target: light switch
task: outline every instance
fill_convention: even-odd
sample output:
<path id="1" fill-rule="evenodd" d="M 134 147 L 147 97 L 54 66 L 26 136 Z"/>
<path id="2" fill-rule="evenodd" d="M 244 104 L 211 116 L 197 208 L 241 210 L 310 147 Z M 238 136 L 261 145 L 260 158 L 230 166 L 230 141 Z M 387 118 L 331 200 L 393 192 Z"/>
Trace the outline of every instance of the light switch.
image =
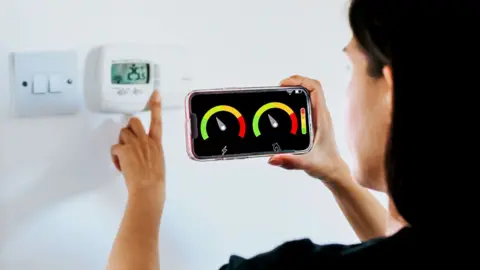
<path id="1" fill-rule="evenodd" d="M 13 105 L 15 116 L 20 117 L 34 117 L 75 114 L 80 110 L 83 97 L 80 91 L 79 84 L 78 59 L 75 51 L 33 51 L 31 52 L 14 52 L 12 64 L 13 80 L 13 90 L 14 94 Z"/>
<path id="2" fill-rule="evenodd" d="M 48 89 L 49 81 L 48 83 L 47 77 L 46 75 L 38 74 L 36 75 L 34 75 L 33 84 L 33 93 L 36 94 L 43 94 L 47 93 Z"/>
<path id="3" fill-rule="evenodd" d="M 59 93 L 63 92 L 64 84 L 64 80 L 62 80 L 62 76 L 61 76 L 57 74 L 51 74 L 49 78 L 49 92 L 54 93 Z"/>

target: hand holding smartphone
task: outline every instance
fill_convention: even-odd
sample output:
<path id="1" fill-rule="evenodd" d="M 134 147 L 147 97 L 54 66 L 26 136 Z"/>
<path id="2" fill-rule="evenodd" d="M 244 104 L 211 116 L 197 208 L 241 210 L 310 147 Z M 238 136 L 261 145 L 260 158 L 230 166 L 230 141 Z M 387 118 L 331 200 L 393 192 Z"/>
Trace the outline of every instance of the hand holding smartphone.
<path id="1" fill-rule="evenodd" d="M 309 152 L 313 146 L 312 113 L 309 90 L 299 86 L 292 87 L 270 87 L 194 90 L 186 98 L 186 127 L 187 149 L 190 158 L 199 161 L 248 158 L 287 153 L 300 154 Z"/>

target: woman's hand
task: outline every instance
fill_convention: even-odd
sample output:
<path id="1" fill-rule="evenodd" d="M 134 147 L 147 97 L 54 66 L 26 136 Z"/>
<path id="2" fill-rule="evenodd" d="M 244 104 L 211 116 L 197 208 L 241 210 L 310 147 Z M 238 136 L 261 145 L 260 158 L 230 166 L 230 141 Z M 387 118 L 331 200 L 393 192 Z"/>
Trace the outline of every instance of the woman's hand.
<path id="1" fill-rule="evenodd" d="M 341 157 L 338 151 L 333 130 L 332 120 L 328 109 L 326 103 L 322 87 L 319 81 L 296 75 L 286 79 L 281 82 L 281 86 L 302 86 L 309 90 L 311 97 L 314 131 L 314 144 L 311 152 L 303 155 L 295 155 L 285 154 L 272 156 L 268 163 L 288 169 L 304 170 L 308 174 L 323 181 L 328 184 L 335 184 L 339 181 L 343 181 L 346 178 L 351 179 L 348 167 Z"/>
<path id="2" fill-rule="evenodd" d="M 385 209 L 368 190 L 355 183 L 352 178 L 348 167 L 341 157 L 338 151 L 333 130 L 332 120 L 328 110 L 320 82 L 307 78 L 299 76 L 293 76 L 281 82 L 282 86 L 302 86 L 310 91 L 311 96 L 314 131 L 315 135 L 313 148 L 309 153 L 302 155 L 281 155 L 273 156 L 269 162 L 274 165 L 280 166 L 286 169 L 298 169 L 303 170 L 313 177 L 321 179 L 332 192 L 342 211 L 354 230 L 362 241 L 385 236 L 387 220 L 387 213 Z"/>
<path id="3" fill-rule="evenodd" d="M 143 196 L 148 195 L 150 199 L 160 200 L 162 204 L 165 199 L 165 166 L 162 142 L 162 129 L 161 108 L 160 95 L 156 90 L 150 98 L 149 105 L 151 112 L 151 119 L 150 130 L 147 134 L 141 122 L 138 118 L 131 118 L 127 126 L 121 130 L 119 138 L 119 143 L 113 146 L 111 150 L 112 158 L 115 165 L 123 174 L 125 179 L 128 191 L 130 197 L 138 195 Z"/>
<path id="4" fill-rule="evenodd" d="M 140 120 L 136 118 L 131 119 L 126 127 L 121 130 L 118 144 L 114 145 L 111 150 L 112 159 L 117 169 L 123 172 L 128 191 L 128 199 L 124 215 L 111 252 L 109 258 L 107 269 L 159 269 L 159 230 L 165 199 L 165 167 L 162 143 L 162 127 L 160 95 L 156 90 L 151 97 L 149 103 L 151 118 L 150 130 L 147 134 Z"/>

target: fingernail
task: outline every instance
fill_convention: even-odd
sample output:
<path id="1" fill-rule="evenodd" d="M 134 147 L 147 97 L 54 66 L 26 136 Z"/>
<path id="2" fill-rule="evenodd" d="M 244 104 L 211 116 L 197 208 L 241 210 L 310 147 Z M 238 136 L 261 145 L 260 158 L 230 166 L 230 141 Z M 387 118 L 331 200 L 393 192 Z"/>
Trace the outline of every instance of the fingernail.
<path id="1" fill-rule="evenodd" d="M 159 90 L 154 90 L 153 96 L 154 94 L 154 100 L 155 102 L 159 102 L 161 101 L 161 97 L 159 92 L 157 91 Z"/>

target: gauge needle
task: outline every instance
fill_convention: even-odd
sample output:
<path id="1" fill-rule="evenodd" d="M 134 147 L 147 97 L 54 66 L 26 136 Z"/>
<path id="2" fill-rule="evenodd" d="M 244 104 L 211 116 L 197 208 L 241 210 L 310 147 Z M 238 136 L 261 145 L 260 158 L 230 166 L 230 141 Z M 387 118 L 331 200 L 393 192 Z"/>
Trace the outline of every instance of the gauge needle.
<path id="1" fill-rule="evenodd" d="M 272 116 L 268 114 L 269 119 L 271 124 L 273 128 L 277 128 L 278 127 L 278 123 Z"/>
<path id="2" fill-rule="evenodd" d="M 227 128 L 223 122 L 218 118 L 216 118 L 217 123 L 219 128 L 221 131 L 225 131 Z"/>

